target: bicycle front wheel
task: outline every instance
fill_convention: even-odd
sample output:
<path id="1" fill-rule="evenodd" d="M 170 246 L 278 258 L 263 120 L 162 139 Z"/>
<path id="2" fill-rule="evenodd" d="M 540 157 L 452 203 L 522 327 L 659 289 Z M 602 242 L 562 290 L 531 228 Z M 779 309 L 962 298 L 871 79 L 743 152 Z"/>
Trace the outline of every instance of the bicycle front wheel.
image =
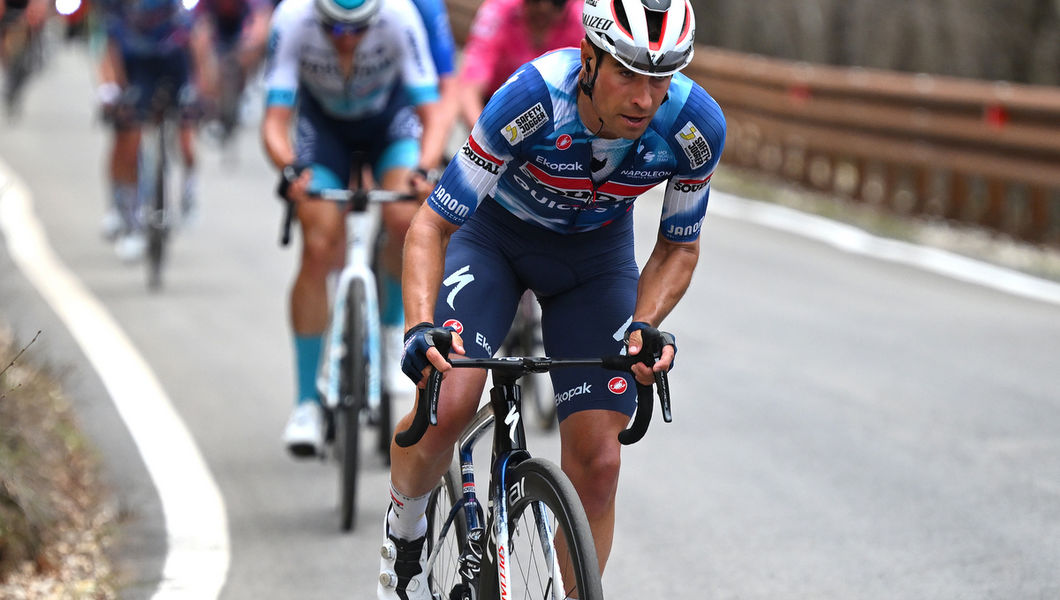
<path id="1" fill-rule="evenodd" d="M 510 502 L 508 518 L 509 544 L 503 553 L 491 545 L 491 560 L 494 564 L 482 572 L 482 598 L 498 597 L 498 591 L 502 585 L 508 587 L 510 598 L 541 600 L 561 600 L 567 597 L 576 597 L 582 600 L 602 600 L 603 596 L 597 557 L 590 527 L 579 498 L 572 484 L 558 466 L 544 459 L 531 458 L 509 470 L 507 496 Z M 507 566 L 507 581 L 500 581 L 498 566 L 502 559 Z"/>
<path id="2" fill-rule="evenodd" d="M 456 505 L 462 496 L 459 465 L 454 463 L 439 482 L 430 497 L 427 510 L 428 530 L 428 556 L 433 559 L 428 572 L 428 580 L 431 593 L 436 598 L 449 599 L 453 590 L 461 583 L 460 562 L 467 541 L 467 523 L 463 508 Z M 449 522 L 448 530 L 444 527 Z"/>
<path id="3" fill-rule="evenodd" d="M 365 333 L 364 329 L 366 300 L 363 280 L 353 278 L 347 291 L 345 322 L 343 337 L 344 352 L 339 371 L 339 403 L 336 408 L 335 429 L 336 454 L 339 462 L 340 480 L 340 518 L 342 531 L 349 531 L 353 529 L 355 518 L 357 483 L 359 466 L 359 447 L 360 415 L 366 402 L 367 386 L 366 378 L 367 368 L 365 350 Z"/>

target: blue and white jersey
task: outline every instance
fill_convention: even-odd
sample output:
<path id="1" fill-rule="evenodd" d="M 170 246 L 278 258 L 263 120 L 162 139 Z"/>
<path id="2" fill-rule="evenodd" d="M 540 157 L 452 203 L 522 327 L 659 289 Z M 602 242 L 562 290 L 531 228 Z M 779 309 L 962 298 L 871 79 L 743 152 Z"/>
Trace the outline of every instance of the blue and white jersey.
<path id="1" fill-rule="evenodd" d="M 438 100 L 437 75 L 431 58 L 424 27 L 417 10 L 409 0 L 385 0 L 378 18 L 365 33 L 355 51 L 352 74 L 348 78 L 343 75 L 333 43 L 317 20 L 313 0 L 284 0 L 276 9 L 272 18 L 265 77 L 267 106 L 281 105 L 293 107 L 299 92 L 310 94 L 330 117 L 346 120 L 358 120 L 383 113 L 394 99 L 416 106 Z"/>
<path id="2" fill-rule="evenodd" d="M 421 16 L 427 32 L 429 45 L 433 61 L 439 78 L 452 74 L 454 70 L 454 57 L 456 50 L 456 44 L 453 38 L 447 9 L 444 0 L 412 0 Z"/>
<path id="3" fill-rule="evenodd" d="M 635 199 L 659 183 L 666 182 L 660 228 L 663 237 L 676 243 L 697 240 L 707 205 L 710 179 L 722 153 L 725 137 L 725 121 L 718 104 L 697 84 L 681 74 L 673 75 L 667 97 L 640 139 L 630 141 L 597 139 L 583 124 L 576 109 L 580 58 L 579 49 L 565 49 L 546 54 L 520 68 L 489 101 L 460 153 L 449 166 L 427 202 L 439 214 L 454 224 L 463 224 L 488 195 L 520 220 L 560 233 L 575 233 L 601 228 L 631 211 Z M 592 174 L 606 145 L 615 161 L 606 177 L 595 182 Z"/>

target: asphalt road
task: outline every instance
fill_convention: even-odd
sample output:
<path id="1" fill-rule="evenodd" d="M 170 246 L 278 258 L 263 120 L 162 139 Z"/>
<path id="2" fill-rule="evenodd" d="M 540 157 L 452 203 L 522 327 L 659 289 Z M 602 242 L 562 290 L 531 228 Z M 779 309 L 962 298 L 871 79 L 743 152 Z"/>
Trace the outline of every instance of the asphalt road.
<path id="1" fill-rule="evenodd" d="M 625 450 L 615 549 L 603 581 L 609 598 L 874 599 L 1060 599 L 1060 305 L 1023 298 L 906 266 L 844 251 L 798 235 L 716 215 L 705 221 L 700 265 L 687 297 L 666 323 L 681 345 L 673 375 L 674 423 L 656 423 L 643 442 Z M 57 257 L 99 301 L 153 371 L 201 455 L 226 507 L 229 564 L 220 599 L 372 598 L 388 473 L 376 458 L 366 464 L 357 531 L 346 536 L 337 532 L 336 474 L 331 465 L 293 462 L 279 443 L 293 390 L 285 300 L 297 255 L 276 245 L 281 207 L 270 195 L 276 177 L 266 165 L 255 130 L 244 131 L 234 160 L 205 143 L 201 158 L 202 222 L 176 239 L 163 293 L 147 293 L 143 268 L 122 265 L 97 233 L 104 204 L 104 130 L 94 119 L 92 65 L 82 53 L 64 49 L 30 90 L 22 120 L 0 124 L 0 157 L 25 183 Z M 127 584 L 123 598 L 150 598 L 158 588 L 167 548 L 160 498 L 134 442 L 85 354 L 14 262 L 6 246 L 0 246 L 0 315 L 23 341 L 43 330 L 34 350 L 62 370 L 83 423 L 101 450 L 123 523 L 115 552 Z M 648 252 L 660 204 L 652 193 L 638 207 L 640 254 Z M 556 456 L 557 438 L 535 434 L 530 445 L 540 455 Z"/>

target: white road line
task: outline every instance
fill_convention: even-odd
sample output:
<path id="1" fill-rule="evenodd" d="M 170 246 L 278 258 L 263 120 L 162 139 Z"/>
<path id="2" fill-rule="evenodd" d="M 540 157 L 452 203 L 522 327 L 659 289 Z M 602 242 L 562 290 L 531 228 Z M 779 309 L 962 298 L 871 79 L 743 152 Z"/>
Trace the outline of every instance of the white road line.
<path id="1" fill-rule="evenodd" d="M 731 218 L 751 222 L 823 242 L 847 252 L 869 256 L 882 260 L 909 265 L 956 279 L 988 287 L 1014 295 L 1054 304 L 1060 305 L 1060 284 L 942 250 L 875 236 L 859 228 L 782 206 L 749 200 L 712 190 L 708 212 Z"/>
<path id="2" fill-rule="evenodd" d="M 226 579 L 230 559 L 227 517 L 222 496 L 191 436 L 147 363 L 104 307 L 58 259 L 48 244 L 43 228 L 33 211 L 30 193 L 0 161 L 0 229 L 14 262 L 66 325 L 101 378 L 140 453 L 160 497 L 165 520 L 168 548 L 161 580 L 152 598 L 159 600 L 216 600 Z"/>

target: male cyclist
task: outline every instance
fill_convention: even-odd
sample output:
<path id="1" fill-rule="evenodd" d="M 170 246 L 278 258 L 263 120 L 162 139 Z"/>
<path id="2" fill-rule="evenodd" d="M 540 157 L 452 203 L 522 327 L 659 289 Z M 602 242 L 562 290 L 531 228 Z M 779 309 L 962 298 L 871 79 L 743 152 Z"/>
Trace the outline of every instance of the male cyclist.
<path id="1" fill-rule="evenodd" d="M 392 446 L 391 503 L 385 521 L 382 569 L 396 574 L 397 587 L 378 586 L 379 598 L 430 599 L 425 573 L 425 511 L 429 493 L 451 462 L 454 442 L 476 410 L 486 375 L 478 370 L 453 370 L 430 343 L 436 324 L 454 330 L 454 353 L 488 357 L 504 338 L 521 294 L 531 288 L 541 301 L 545 352 L 554 356 L 596 356 L 641 350 L 641 328 L 659 325 L 686 291 L 698 260 L 700 226 L 705 214 L 710 179 L 725 144 L 725 121 L 717 104 L 700 86 L 677 72 L 691 61 L 695 23 L 690 0 L 585 0 L 583 15 L 585 38 L 579 47 L 549 53 L 520 68 L 489 101 L 467 141 L 413 221 L 406 239 L 403 280 L 407 330 L 402 369 L 421 386 L 430 365 L 446 373 L 436 426 L 411 448 Z M 618 435 L 635 409 L 635 386 L 595 368 L 552 372 L 553 387 L 565 400 L 557 406 L 561 439 L 561 465 L 580 495 L 592 529 L 602 570 L 611 551 L 620 460 Z M 665 182 L 660 228 L 653 252 L 639 275 L 634 255 L 632 208 L 638 196 Z M 667 344 L 653 370 L 669 370 L 676 351 Z M 652 382 L 651 371 L 639 364 L 634 373 L 639 382 Z M 398 422 L 399 431 L 411 424 L 411 413 Z"/>
<path id="2" fill-rule="evenodd" d="M 354 153 L 365 153 L 375 181 L 384 189 L 409 191 L 413 182 L 423 196 L 431 191 L 423 179 L 413 173 L 438 166 L 444 141 L 432 108 L 438 98 L 437 81 L 421 20 L 410 0 L 286 0 L 274 11 L 266 67 L 266 110 L 261 129 L 267 156 L 282 174 L 281 192 L 294 204 L 302 235 L 301 263 L 291 291 L 290 304 L 296 371 L 296 404 L 283 434 L 290 453 L 299 458 L 317 455 L 323 442 L 322 418 L 315 381 L 328 319 L 327 275 L 344 264 L 346 231 L 343 213 L 334 203 L 309 200 L 310 195 L 323 189 L 348 187 Z M 401 248 L 415 205 L 396 203 L 383 206 L 382 214 L 388 247 L 384 248 L 383 269 L 400 280 Z M 297 118 L 297 139 L 292 143 L 290 128 Z"/>
<path id="3" fill-rule="evenodd" d="M 197 94 L 194 84 L 202 78 L 201 68 L 206 60 L 205 50 L 191 43 L 192 17 L 179 0 L 106 0 L 103 4 L 107 43 L 100 66 L 100 85 L 98 91 L 103 113 L 113 126 L 114 138 L 109 170 L 112 202 L 103 219 L 103 234 L 109 239 L 116 239 L 116 252 L 124 261 L 141 258 L 146 247 L 143 229 L 137 174 L 141 126 L 154 116 L 156 103 L 165 98 L 181 110 L 180 143 L 184 167 L 182 207 L 189 210 L 194 194 L 195 176 L 194 132 L 198 110 Z"/>
<path id="4" fill-rule="evenodd" d="M 219 108 L 223 139 L 228 139 L 238 122 L 239 101 L 247 80 L 257 69 L 264 55 L 272 7 L 270 0 L 200 0 L 195 8 L 196 22 L 194 35 L 206 38 L 201 43 L 213 49 L 211 54 L 217 64 L 210 71 L 211 75 L 207 89 L 202 90 L 203 94 Z M 223 86 L 231 86 L 235 98 L 224 98 Z"/>

